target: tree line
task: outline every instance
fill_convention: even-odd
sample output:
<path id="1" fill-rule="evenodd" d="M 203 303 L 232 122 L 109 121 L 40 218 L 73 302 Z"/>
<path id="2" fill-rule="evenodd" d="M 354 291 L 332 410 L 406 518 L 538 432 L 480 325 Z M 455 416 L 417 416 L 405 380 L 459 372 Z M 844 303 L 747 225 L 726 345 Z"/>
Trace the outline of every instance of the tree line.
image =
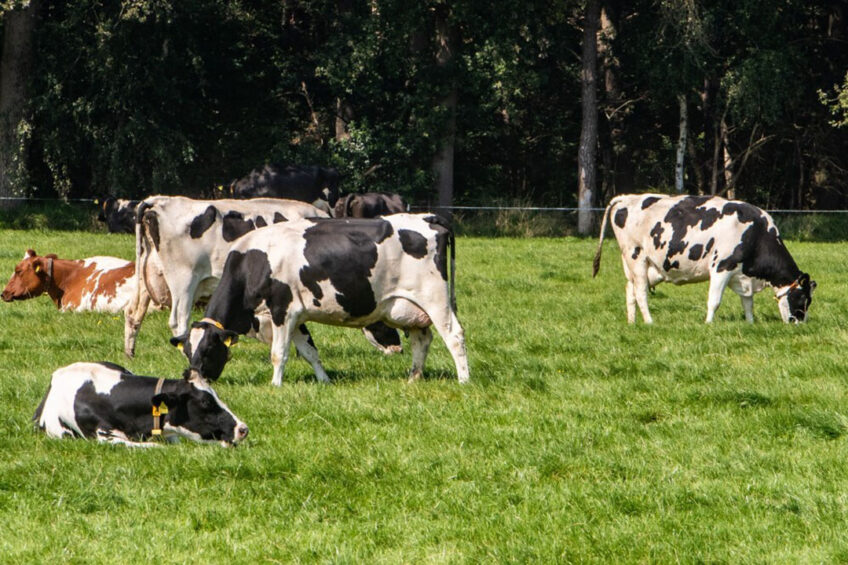
<path id="1" fill-rule="evenodd" d="M 613 194 L 645 190 L 728 195 L 773 208 L 839 208 L 848 206 L 848 43 L 848 6 L 836 0 L 568 0 L 513 2 L 470 0 L 282 0 L 147 0 L 54 2 L 50 0 L 0 1 L 0 195 L 75 198 L 105 195 L 137 197 L 155 193 L 214 196 L 215 188 L 266 162 L 332 165 L 340 170 L 345 191 L 388 190 L 421 205 L 517 203 L 588 208 L 604 204 Z M 591 214 L 581 216 L 581 232 L 591 230 Z"/>

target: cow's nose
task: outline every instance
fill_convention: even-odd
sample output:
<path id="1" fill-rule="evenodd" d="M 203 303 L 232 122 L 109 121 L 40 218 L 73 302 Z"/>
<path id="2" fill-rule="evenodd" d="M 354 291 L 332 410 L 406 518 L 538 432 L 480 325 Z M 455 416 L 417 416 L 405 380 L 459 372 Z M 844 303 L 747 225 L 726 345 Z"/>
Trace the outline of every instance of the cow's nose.
<path id="1" fill-rule="evenodd" d="M 240 424 L 236 430 L 237 436 L 239 439 L 243 439 L 247 436 L 249 432 L 249 427 L 245 424 Z"/>
<path id="2" fill-rule="evenodd" d="M 788 320 L 789 323 L 798 323 L 798 319 L 796 317 L 792 316 L 790 316 Z"/>
<path id="3" fill-rule="evenodd" d="M 2 294 L 2 300 L 6 302 L 10 302 L 12 299 L 11 293 L 7 291 L 3 291 Z"/>

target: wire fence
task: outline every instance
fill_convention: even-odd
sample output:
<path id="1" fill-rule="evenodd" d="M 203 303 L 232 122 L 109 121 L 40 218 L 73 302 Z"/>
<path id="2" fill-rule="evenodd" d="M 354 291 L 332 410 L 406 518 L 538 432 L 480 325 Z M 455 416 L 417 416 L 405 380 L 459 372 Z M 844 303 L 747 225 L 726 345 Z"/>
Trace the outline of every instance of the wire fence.
<path id="1" fill-rule="evenodd" d="M 577 219 L 581 209 L 574 207 L 557 207 L 509 205 L 459 205 L 448 207 L 440 207 L 436 205 L 415 205 L 409 207 L 412 212 L 438 212 L 451 214 L 458 234 L 488 237 L 556 237 L 577 235 Z M 103 229 L 93 218 L 98 198 L 72 198 L 66 199 L 52 198 L 0 196 L 0 202 L 17 202 L 29 205 L 30 210 L 0 205 L 0 209 L 6 208 L 5 212 L 0 212 L 0 226 L 20 229 L 37 228 L 52 229 Z M 773 216 L 785 239 L 823 241 L 848 241 L 848 210 L 815 210 L 767 209 L 769 213 Z M 589 209 L 593 216 L 593 235 L 598 235 L 604 208 L 594 207 Z M 64 204 L 55 207 L 50 204 Z"/>

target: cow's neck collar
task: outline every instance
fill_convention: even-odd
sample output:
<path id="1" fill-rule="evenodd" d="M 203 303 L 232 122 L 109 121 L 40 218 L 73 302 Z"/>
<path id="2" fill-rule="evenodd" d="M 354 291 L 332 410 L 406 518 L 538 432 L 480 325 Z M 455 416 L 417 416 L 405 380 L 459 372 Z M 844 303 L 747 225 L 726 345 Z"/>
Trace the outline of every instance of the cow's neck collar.
<path id="1" fill-rule="evenodd" d="M 154 404 L 152 408 L 153 421 L 152 434 L 153 438 L 158 438 L 162 437 L 162 429 L 161 424 L 164 420 L 164 418 L 168 413 L 168 409 L 166 404 L 163 402 L 157 406 Z M 153 397 L 154 397 L 161 393 L 165 378 L 159 378 L 154 391 Z"/>
<path id="2" fill-rule="evenodd" d="M 54 258 L 50 257 L 47 260 L 45 288 L 47 293 L 58 307 L 62 307 L 62 303 L 61 303 L 64 292 L 56 282 L 55 275 Z"/>
<path id="3" fill-rule="evenodd" d="M 782 290 L 776 289 L 776 292 L 774 298 L 777 301 L 784 297 L 788 295 L 792 290 L 800 287 L 799 278 L 794 281 L 790 284 L 785 286 Z"/>
<path id="4" fill-rule="evenodd" d="M 224 327 L 222 323 L 213 319 L 208 317 L 205 317 L 199 321 L 210 324 L 214 326 L 220 330 L 224 330 Z"/>

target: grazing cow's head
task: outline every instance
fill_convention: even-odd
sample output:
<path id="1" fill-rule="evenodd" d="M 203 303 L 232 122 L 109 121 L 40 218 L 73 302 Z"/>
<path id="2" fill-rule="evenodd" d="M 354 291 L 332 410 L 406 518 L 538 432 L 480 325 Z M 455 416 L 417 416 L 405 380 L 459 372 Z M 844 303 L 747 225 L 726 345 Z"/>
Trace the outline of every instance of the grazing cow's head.
<path id="1" fill-rule="evenodd" d="M 811 280 L 808 274 L 802 273 L 792 284 L 776 288 L 775 300 L 778 302 L 778 307 L 783 321 L 787 323 L 802 323 L 806 321 L 807 313 L 809 307 L 812 299 L 812 294 L 816 287 L 816 282 Z"/>
<path id="2" fill-rule="evenodd" d="M 52 262 L 56 257 L 55 253 L 42 257 L 37 256 L 34 250 L 28 249 L 23 260 L 16 265 L 13 274 L 2 293 L 2 301 L 9 302 L 16 300 L 24 300 L 39 296 L 46 291 L 51 276 Z"/>
<path id="3" fill-rule="evenodd" d="M 208 319 L 204 319 L 193 324 L 186 335 L 170 338 L 170 343 L 180 349 L 189 360 L 189 367 L 184 376 L 196 374 L 206 379 L 214 381 L 218 379 L 230 355 L 230 347 L 238 341 L 238 333 L 223 328 L 218 322 Z"/>
<path id="4" fill-rule="evenodd" d="M 196 375 L 190 375 L 184 380 L 189 386 L 181 387 L 175 392 L 160 393 L 152 397 L 152 405 L 161 411 L 162 404 L 167 407 L 163 428 L 164 432 L 178 435 L 197 441 L 221 443 L 226 446 L 237 444 L 247 436 L 249 431 L 247 425 L 234 415 L 227 406 L 223 404 L 206 380 Z"/>

